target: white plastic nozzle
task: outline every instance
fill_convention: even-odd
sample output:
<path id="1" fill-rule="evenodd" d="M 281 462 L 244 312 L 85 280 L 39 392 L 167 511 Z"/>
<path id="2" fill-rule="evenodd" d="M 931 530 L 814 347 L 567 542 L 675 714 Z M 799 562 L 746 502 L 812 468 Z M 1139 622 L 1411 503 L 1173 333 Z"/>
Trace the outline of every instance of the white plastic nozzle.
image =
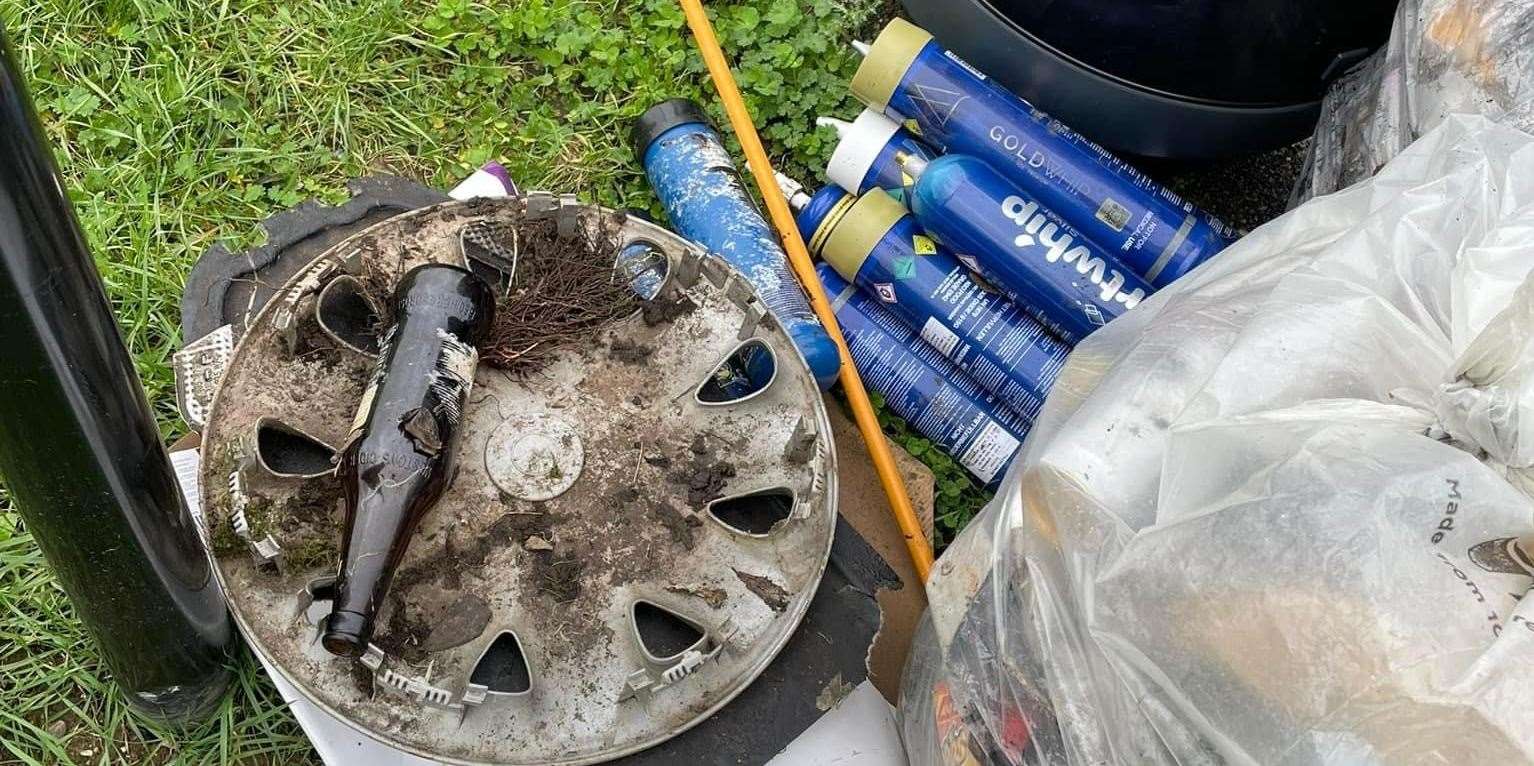
<path id="1" fill-rule="evenodd" d="M 884 148 L 896 135 L 900 129 L 899 124 L 880 113 L 866 108 L 851 124 L 835 119 L 840 140 L 829 161 L 826 172 L 828 180 L 852 194 L 861 193 L 863 182 Z"/>
<path id="2" fill-rule="evenodd" d="M 798 213 L 807 205 L 811 198 L 800 183 L 778 171 L 774 171 L 775 179 L 780 190 L 783 194 L 793 212 Z"/>
<path id="3" fill-rule="evenodd" d="M 858 40 L 854 40 L 851 45 L 858 54 L 865 57 L 868 56 L 871 51 L 871 47 L 868 43 Z"/>

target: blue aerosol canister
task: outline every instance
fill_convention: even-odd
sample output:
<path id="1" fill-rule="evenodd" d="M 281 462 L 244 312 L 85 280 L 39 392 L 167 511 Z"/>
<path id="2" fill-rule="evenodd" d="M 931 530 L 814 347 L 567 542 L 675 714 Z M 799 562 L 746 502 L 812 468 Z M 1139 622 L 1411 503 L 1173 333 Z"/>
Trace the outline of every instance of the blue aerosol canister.
<path id="1" fill-rule="evenodd" d="M 634 148 L 671 223 L 680 234 L 730 262 L 752 284 L 762 301 L 789 333 L 822 388 L 829 388 L 839 373 L 840 359 L 834 344 L 814 314 L 805 295 L 791 273 L 782 246 L 742 184 L 741 177 L 718 134 L 699 105 L 684 99 L 673 99 L 653 106 L 635 122 Z"/>
<path id="2" fill-rule="evenodd" d="M 919 225 L 1008 293 L 1019 305 L 1065 341 L 1074 344 L 1108 322 L 1135 307 L 1154 289 L 1107 251 L 1089 241 L 989 165 L 974 157 L 952 154 L 928 162 L 917 157 L 901 157 L 902 168 L 916 180 L 908 201 Z"/>
<path id="3" fill-rule="evenodd" d="M 926 31 L 898 18 L 886 26 L 867 53 L 851 84 L 854 94 L 867 105 L 894 118 L 922 140 L 942 152 L 968 154 L 995 165 L 1029 192 L 1031 198 L 1058 214 L 1099 245 L 1118 254 L 1120 260 L 1155 286 L 1164 286 L 1220 251 L 1238 236 L 1230 227 L 1197 209 L 1160 184 L 999 85 L 936 43 Z"/>
<path id="4" fill-rule="evenodd" d="M 888 408 L 953 458 L 990 489 L 999 484 L 1031 425 L 1031 421 L 1011 411 L 925 342 L 874 298 L 842 279 L 827 263 L 819 263 L 816 271 L 832 304 L 854 362 L 866 386 L 882 396 Z"/>
<path id="5" fill-rule="evenodd" d="M 925 235 L 907 209 L 878 187 L 856 197 L 833 185 L 809 195 L 796 183 L 780 175 L 779 182 L 797 214 L 798 225 L 811 250 L 845 278 L 870 295 L 981 386 L 1022 416 L 1036 417 L 1071 348 L 960 262 L 948 249 Z"/>
<path id="6" fill-rule="evenodd" d="M 835 128 L 839 139 L 826 168 L 827 180 L 853 194 L 861 194 L 873 188 L 881 188 L 902 204 L 914 180 L 903 173 L 895 158 L 900 155 L 909 155 L 929 159 L 936 157 L 937 153 L 884 114 L 866 108 L 853 122 L 826 117 L 817 118 L 817 126 Z"/>

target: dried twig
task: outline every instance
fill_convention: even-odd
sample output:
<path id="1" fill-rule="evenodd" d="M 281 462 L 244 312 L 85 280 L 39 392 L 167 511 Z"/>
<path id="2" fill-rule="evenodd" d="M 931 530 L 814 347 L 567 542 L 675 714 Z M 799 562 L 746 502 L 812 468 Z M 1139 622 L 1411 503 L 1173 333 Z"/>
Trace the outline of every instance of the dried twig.
<path id="1" fill-rule="evenodd" d="M 558 351 L 573 342 L 588 341 L 607 325 L 637 310 L 638 300 L 625 280 L 612 279 L 614 257 L 619 246 L 618 227 L 622 222 L 608 219 L 583 222 L 574 238 L 560 238 L 553 218 L 521 223 L 517 273 L 511 287 L 498 303 L 495 327 L 481 349 L 481 360 L 491 366 L 521 374 L 538 371 L 550 363 Z"/>

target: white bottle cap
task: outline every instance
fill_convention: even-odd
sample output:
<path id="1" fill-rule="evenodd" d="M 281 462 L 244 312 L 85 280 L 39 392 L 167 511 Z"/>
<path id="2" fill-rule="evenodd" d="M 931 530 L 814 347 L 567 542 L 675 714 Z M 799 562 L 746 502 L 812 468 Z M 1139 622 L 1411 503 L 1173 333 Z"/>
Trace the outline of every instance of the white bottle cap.
<path id="1" fill-rule="evenodd" d="M 824 118 L 817 120 L 817 124 L 834 126 L 838 132 L 840 140 L 827 166 L 827 179 L 853 195 L 858 194 L 860 185 L 882 150 L 900 129 L 899 124 L 882 114 L 866 108 L 852 123 Z"/>
<path id="2" fill-rule="evenodd" d="M 810 202 L 810 196 L 801 184 L 780 172 L 774 171 L 775 179 L 780 190 L 783 194 L 791 209 L 796 215 Z"/>

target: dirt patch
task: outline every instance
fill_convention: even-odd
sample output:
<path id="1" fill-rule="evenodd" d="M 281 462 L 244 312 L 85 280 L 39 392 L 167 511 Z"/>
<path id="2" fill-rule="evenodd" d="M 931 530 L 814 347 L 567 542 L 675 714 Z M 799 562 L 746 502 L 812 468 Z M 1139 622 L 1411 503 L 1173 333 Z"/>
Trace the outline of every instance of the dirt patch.
<path id="1" fill-rule="evenodd" d="M 397 574 L 389 590 L 390 609 L 385 629 L 374 639 L 379 648 L 413 666 L 425 662 L 430 654 L 466 644 L 481 635 L 492 617 L 488 603 L 476 595 L 461 593 L 465 576 L 481 570 L 495 553 L 509 549 L 527 549 L 529 540 L 551 541 L 558 515 L 540 510 L 517 510 L 502 515 L 469 543 L 458 540 L 449 528 L 438 550 Z M 553 550 L 527 550 L 531 566 L 528 574 L 537 592 L 559 605 L 573 601 L 580 595 L 584 564 L 574 557 L 560 556 Z"/>
<path id="2" fill-rule="evenodd" d="M 432 555 L 397 574 L 391 588 L 391 593 L 402 596 L 415 587 L 428 582 L 440 582 L 447 591 L 461 590 L 463 575 L 482 568 L 493 553 L 510 548 L 523 546 L 528 539 L 535 536 L 547 540 L 552 538 L 552 526 L 556 519 L 553 514 L 538 510 L 520 511 L 504 513 L 486 531 L 467 544 L 459 544 L 450 528 L 446 533 L 442 547 Z"/>
<path id="3" fill-rule="evenodd" d="M 360 662 L 352 662 L 350 670 L 350 676 L 355 687 L 363 696 L 370 699 L 375 693 L 374 677 L 371 671 Z"/>
<path id="4" fill-rule="evenodd" d="M 672 541 L 680 544 L 687 550 L 693 550 L 696 544 L 694 530 L 702 525 L 702 520 L 695 515 L 682 513 L 669 503 L 662 501 L 658 501 L 649 504 L 649 510 L 670 533 Z"/>
<path id="5" fill-rule="evenodd" d="M 533 552 L 533 575 L 540 593 L 548 597 L 556 604 L 565 604 L 576 600 L 581 594 L 581 581 L 585 563 L 576 557 L 557 558 L 553 551 Z"/>
<path id="6" fill-rule="evenodd" d="M 702 520 L 694 514 L 683 513 L 665 499 L 644 497 L 633 487 L 625 487 L 612 494 L 612 506 L 617 517 L 622 518 L 632 518 L 636 511 L 642 512 L 660 523 L 668 532 L 673 543 L 679 544 L 689 551 L 694 549 L 696 544 L 695 530 L 702 525 Z"/>
<path id="7" fill-rule="evenodd" d="M 676 300 L 668 300 L 664 298 L 647 299 L 641 302 L 641 316 L 645 325 L 651 327 L 672 322 L 679 318 L 691 314 L 698 306 L 690 299 L 684 296 Z"/>
<path id="8" fill-rule="evenodd" d="M 747 573 L 736 569 L 735 574 L 748 589 L 774 611 L 781 612 L 785 610 L 790 600 L 787 591 L 781 586 L 767 577 Z"/>
<path id="9" fill-rule="evenodd" d="M 440 606 L 432 621 L 433 626 L 422 646 L 423 650 L 429 653 L 447 650 L 467 643 L 479 637 L 484 631 L 492 616 L 489 604 L 481 597 L 471 594 L 462 594 L 450 603 Z"/>
<path id="10" fill-rule="evenodd" d="M 492 367 L 525 374 L 543 369 L 568 345 L 593 342 L 602 329 L 633 313 L 640 301 L 623 279 L 615 279 L 613 265 L 620 243 L 619 234 L 623 217 L 584 221 L 571 236 L 562 237 L 554 218 L 526 221 L 498 236 L 501 247 L 515 254 L 516 269 L 507 292 L 497 301 L 495 327 L 481 346 L 481 360 Z"/>
<path id="11" fill-rule="evenodd" d="M 672 482 L 687 486 L 689 503 L 695 508 L 701 508 L 720 496 L 729 479 L 737 475 L 734 463 L 717 458 L 712 447 L 703 435 L 698 435 L 689 447 L 690 459 L 682 469 L 674 472 L 670 476 Z"/>
<path id="12" fill-rule="evenodd" d="M 339 480 L 333 477 L 306 480 L 303 490 L 285 499 L 270 519 L 277 530 L 276 536 L 283 548 L 283 566 L 286 571 L 299 572 L 318 566 L 334 567 L 339 560 L 342 529 L 341 520 L 344 516 L 344 492 Z"/>
<path id="13" fill-rule="evenodd" d="M 649 346 L 624 338 L 619 338 L 614 340 L 609 350 L 609 356 L 625 364 L 636 365 L 645 364 L 653 354 L 655 349 Z"/>
<path id="14" fill-rule="evenodd" d="M 249 370 L 244 375 L 253 384 L 234 395 L 220 394 L 221 421 L 242 424 L 230 438 L 212 437 L 204 471 L 209 489 L 207 511 L 214 551 L 220 555 L 246 555 L 247 545 L 231 528 L 230 476 L 252 457 L 250 439 L 257 419 L 266 415 L 330 444 L 341 443 L 373 364 L 371 359 L 345 348 L 323 348 L 296 357 L 283 350 L 276 336 L 258 340 L 258 347 L 242 357 Z M 273 481 L 257 470 L 247 470 L 245 515 L 251 538 L 258 541 L 270 533 L 283 550 L 283 573 L 294 573 L 320 566 L 332 567 L 340 553 L 342 485 L 333 475 L 293 482 Z M 300 324 L 301 339 L 317 331 L 312 325 Z"/>
<path id="15" fill-rule="evenodd" d="M 433 628 L 428 620 L 400 596 L 398 590 L 392 590 L 390 596 L 392 607 L 383 631 L 374 636 L 373 643 L 388 654 L 410 664 L 421 664 L 428 656 L 425 646 Z"/>

